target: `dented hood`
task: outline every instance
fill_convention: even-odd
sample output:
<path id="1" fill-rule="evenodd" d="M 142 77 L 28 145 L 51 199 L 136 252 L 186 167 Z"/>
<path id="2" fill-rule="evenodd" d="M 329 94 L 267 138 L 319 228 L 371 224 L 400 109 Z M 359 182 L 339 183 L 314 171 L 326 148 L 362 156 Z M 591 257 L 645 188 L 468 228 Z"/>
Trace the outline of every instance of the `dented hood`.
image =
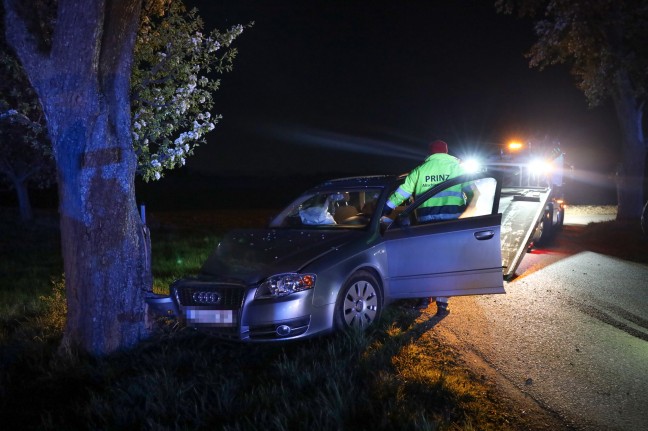
<path id="1" fill-rule="evenodd" d="M 298 271 L 306 264 L 342 247 L 354 239 L 362 236 L 364 232 L 352 230 L 321 230 L 250 229 L 246 230 L 236 230 L 227 234 L 204 264 L 201 272 L 205 275 L 214 276 L 223 279 L 237 279 L 249 284 L 256 283 L 273 274 Z"/>

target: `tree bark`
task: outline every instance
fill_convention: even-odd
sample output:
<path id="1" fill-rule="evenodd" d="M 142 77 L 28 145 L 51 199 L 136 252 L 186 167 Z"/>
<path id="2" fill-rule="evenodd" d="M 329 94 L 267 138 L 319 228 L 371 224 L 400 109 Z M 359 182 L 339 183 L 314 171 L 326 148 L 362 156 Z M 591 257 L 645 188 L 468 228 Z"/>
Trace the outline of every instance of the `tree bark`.
<path id="1" fill-rule="evenodd" d="M 59 0 L 55 25 L 51 38 L 51 45 L 44 52 L 36 34 L 32 34 L 24 6 L 36 7 L 36 1 L 5 0 L 7 38 L 16 51 L 43 107 L 53 147 L 57 170 L 62 250 L 64 264 L 68 313 L 62 348 L 79 348 L 93 354 L 103 354 L 134 345 L 145 335 L 144 302 L 145 292 L 151 289 L 152 278 L 148 261 L 150 245 L 145 227 L 138 216 L 134 186 L 136 159 L 132 145 L 129 88 L 132 58 L 141 0 Z"/>
<path id="2" fill-rule="evenodd" d="M 613 100 L 623 139 L 623 169 L 623 173 L 619 178 L 618 194 L 619 198 L 618 204 L 617 219 L 640 219 L 644 203 L 644 183 L 646 164 L 646 145 L 642 128 L 643 110 L 643 104 L 636 99 L 629 79 L 625 71 L 618 71 L 616 78 L 616 84 Z"/>

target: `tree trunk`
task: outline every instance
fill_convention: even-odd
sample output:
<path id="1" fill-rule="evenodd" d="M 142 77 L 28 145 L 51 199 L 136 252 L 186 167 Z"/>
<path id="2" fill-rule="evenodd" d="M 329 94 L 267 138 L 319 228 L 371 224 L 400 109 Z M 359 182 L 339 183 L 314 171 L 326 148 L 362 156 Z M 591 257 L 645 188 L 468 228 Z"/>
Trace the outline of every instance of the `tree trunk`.
<path id="1" fill-rule="evenodd" d="M 37 7 L 38 1 L 5 0 L 7 38 L 16 51 L 43 107 L 56 161 L 61 219 L 61 239 L 65 273 L 68 313 L 62 348 L 76 347 L 94 354 L 103 354 L 134 345 L 145 335 L 144 302 L 145 292 L 151 289 L 152 278 L 148 262 L 150 242 L 136 208 L 134 184 L 136 159 L 132 145 L 129 88 L 132 58 L 141 0 L 59 0 L 49 51 L 44 53 L 28 25 L 28 7 Z"/>
<path id="2" fill-rule="evenodd" d="M 618 204 L 617 219 L 629 219 L 640 220 L 644 203 L 644 183 L 646 164 L 646 146 L 642 127 L 643 105 L 634 96 L 630 81 L 624 72 L 618 72 L 616 79 L 617 86 L 613 99 L 616 112 L 622 133 L 623 141 L 622 174 L 619 178 L 618 191 Z"/>
<path id="3" fill-rule="evenodd" d="M 108 134 L 97 133 L 93 141 L 102 143 L 94 150 L 83 153 L 81 167 L 77 172 L 69 174 L 64 167 L 58 171 L 62 245 L 66 282 L 68 310 L 63 346 L 77 346 L 96 355 L 133 345 L 145 335 L 144 316 L 144 296 L 151 284 L 150 270 L 147 266 L 148 239 L 136 209 L 134 197 L 134 161 L 123 152 L 109 147 L 117 140 Z M 121 178 L 105 175 L 105 170 L 115 170 L 126 178 Z M 95 127 L 106 130 L 106 126 L 102 124 Z M 75 123 L 66 127 L 75 129 Z M 77 131 L 83 136 L 87 131 Z"/>
<path id="4" fill-rule="evenodd" d="M 26 180 L 16 180 L 13 185 L 16 191 L 19 206 L 19 210 L 22 222 L 27 222 L 33 220 L 33 213 L 31 204 Z"/>

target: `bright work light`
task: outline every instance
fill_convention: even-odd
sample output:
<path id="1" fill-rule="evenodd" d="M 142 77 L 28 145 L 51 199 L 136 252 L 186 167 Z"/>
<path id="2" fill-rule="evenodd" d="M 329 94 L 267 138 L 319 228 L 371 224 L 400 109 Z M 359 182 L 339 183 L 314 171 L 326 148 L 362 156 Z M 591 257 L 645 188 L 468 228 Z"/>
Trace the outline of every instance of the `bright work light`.
<path id="1" fill-rule="evenodd" d="M 465 172 L 471 174 L 477 173 L 482 171 L 483 167 L 479 160 L 474 158 L 469 158 L 462 162 L 461 164 Z"/>

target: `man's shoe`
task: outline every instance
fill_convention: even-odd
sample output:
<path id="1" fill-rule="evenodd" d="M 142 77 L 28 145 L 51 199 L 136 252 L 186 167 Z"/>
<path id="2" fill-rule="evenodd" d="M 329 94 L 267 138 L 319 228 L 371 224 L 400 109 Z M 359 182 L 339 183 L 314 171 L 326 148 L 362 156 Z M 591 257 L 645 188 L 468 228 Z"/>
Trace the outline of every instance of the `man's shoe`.
<path id="1" fill-rule="evenodd" d="M 421 298 L 416 305 L 415 308 L 420 310 L 427 309 L 429 306 L 431 302 L 431 298 Z"/>
<path id="2" fill-rule="evenodd" d="M 440 316 L 444 316 L 450 313 L 449 312 L 448 304 L 443 302 L 437 302 L 437 310 L 436 315 Z"/>

